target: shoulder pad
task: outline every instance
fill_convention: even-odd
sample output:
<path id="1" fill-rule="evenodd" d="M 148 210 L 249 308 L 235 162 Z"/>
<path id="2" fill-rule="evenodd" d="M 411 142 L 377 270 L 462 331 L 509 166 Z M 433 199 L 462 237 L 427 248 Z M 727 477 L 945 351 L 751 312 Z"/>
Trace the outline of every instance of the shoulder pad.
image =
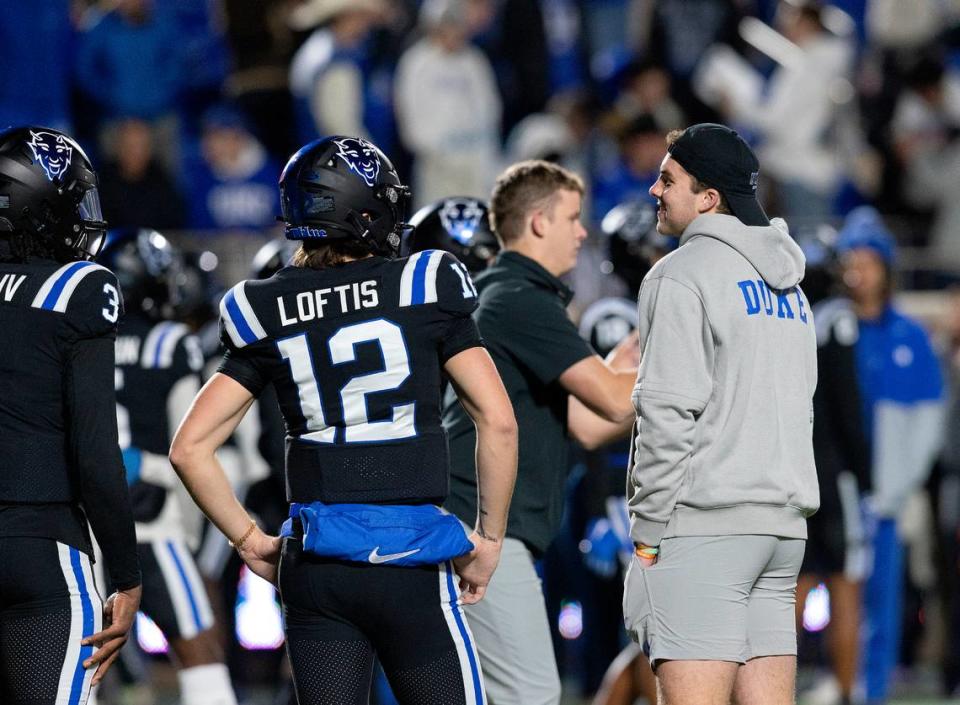
<path id="1" fill-rule="evenodd" d="M 241 348 L 264 339 L 268 336 L 265 330 L 247 298 L 245 288 L 247 281 L 242 281 L 229 290 L 223 297 L 220 303 L 220 312 L 225 336 L 223 342 L 231 347 Z"/>
<path id="2" fill-rule="evenodd" d="M 152 369 L 168 368 L 172 366 L 175 352 L 178 344 L 189 333 L 189 329 L 185 324 L 174 322 L 161 322 L 152 328 L 146 336 L 142 345 L 140 363 L 143 368 Z"/>
<path id="3" fill-rule="evenodd" d="M 31 305 L 35 308 L 65 313 L 70 301 L 80 282 L 90 275 L 98 271 L 107 273 L 110 277 L 113 284 L 116 285 L 116 279 L 110 271 L 101 265 L 85 261 L 67 263 L 52 273 L 41 286 Z"/>
<path id="4" fill-rule="evenodd" d="M 453 255 L 441 250 L 425 250 L 412 255 L 407 259 L 401 276 L 399 306 L 404 307 L 426 304 L 436 304 L 444 311 L 469 314 L 477 308 L 477 290 L 466 267 Z"/>
<path id="5" fill-rule="evenodd" d="M 83 261 L 68 263 L 50 274 L 41 286 L 30 305 L 34 308 L 65 314 L 67 320 L 80 336 L 93 336 L 115 332 L 123 307 L 120 287 L 114 274 L 108 269 L 95 263 Z"/>

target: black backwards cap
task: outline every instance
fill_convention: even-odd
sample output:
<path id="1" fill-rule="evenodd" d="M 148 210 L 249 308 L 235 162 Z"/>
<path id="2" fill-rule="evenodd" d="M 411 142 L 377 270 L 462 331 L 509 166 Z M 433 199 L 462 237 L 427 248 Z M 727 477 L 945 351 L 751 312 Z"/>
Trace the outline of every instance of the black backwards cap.
<path id="1" fill-rule="evenodd" d="M 733 130 L 723 125 L 712 123 L 700 123 L 687 128 L 674 143 L 668 146 L 668 153 L 692 176 L 723 195 L 731 211 L 740 221 L 749 226 L 767 226 L 770 222 L 756 198 L 759 169 L 758 159 L 744 140 Z"/>

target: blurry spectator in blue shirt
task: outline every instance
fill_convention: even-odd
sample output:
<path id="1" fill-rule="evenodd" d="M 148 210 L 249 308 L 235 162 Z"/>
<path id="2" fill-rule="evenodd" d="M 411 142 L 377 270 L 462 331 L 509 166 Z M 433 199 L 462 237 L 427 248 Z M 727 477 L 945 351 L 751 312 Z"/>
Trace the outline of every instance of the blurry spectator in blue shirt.
<path id="1" fill-rule="evenodd" d="M 649 185 L 657 180 L 666 132 L 660 128 L 651 115 L 639 115 L 623 131 L 619 139 L 619 153 L 613 163 L 599 168 L 594 176 L 591 212 L 597 217 L 603 216 L 618 204 L 626 201 L 656 203 L 655 199 L 648 193 Z"/>
<path id="2" fill-rule="evenodd" d="M 295 8 L 290 17 L 290 25 L 296 30 L 313 30 L 294 56 L 290 68 L 290 88 L 294 97 L 298 133 L 303 143 L 318 137 L 337 134 L 364 137 L 370 136 L 365 120 L 367 101 L 367 40 L 371 32 L 384 17 L 386 6 L 383 0 L 308 0 Z"/>
<path id="3" fill-rule="evenodd" d="M 98 103 L 107 119 L 130 115 L 153 120 L 169 114 L 175 107 L 183 74 L 178 59 L 179 38 L 175 27 L 163 14 L 155 12 L 152 0 L 117 0 L 115 9 L 92 21 L 81 35 L 77 60 L 77 77 L 80 89 Z"/>
<path id="4" fill-rule="evenodd" d="M 44 2 L 7 2 L 3 4 L 3 20 L 0 24 L 0 64 L 3 68 L 4 79 L 0 84 L 0 126 L 27 124 L 42 125 L 71 132 L 69 97 L 74 38 L 70 23 L 69 0 L 48 0 Z"/>
<path id="5" fill-rule="evenodd" d="M 250 132 L 244 116 L 232 107 L 220 104 L 204 113 L 200 160 L 194 160 L 188 172 L 191 197 L 188 227 L 199 230 L 246 230 L 261 231 L 274 225 L 279 211 L 279 200 L 276 186 L 280 171 L 279 165 L 270 159 L 265 149 Z"/>
<path id="6" fill-rule="evenodd" d="M 903 560 L 904 546 L 897 529 L 909 498 L 923 486 L 941 446 L 943 423 L 943 388 L 941 370 L 925 330 L 891 303 L 894 242 L 874 208 L 862 207 L 850 212 L 836 242 L 842 266 L 842 276 L 858 320 L 855 360 L 866 433 L 872 448 L 872 491 L 866 503 L 875 520 L 873 568 L 864 592 L 867 637 L 863 661 L 868 703 L 885 703 L 899 655 L 905 573 Z"/>

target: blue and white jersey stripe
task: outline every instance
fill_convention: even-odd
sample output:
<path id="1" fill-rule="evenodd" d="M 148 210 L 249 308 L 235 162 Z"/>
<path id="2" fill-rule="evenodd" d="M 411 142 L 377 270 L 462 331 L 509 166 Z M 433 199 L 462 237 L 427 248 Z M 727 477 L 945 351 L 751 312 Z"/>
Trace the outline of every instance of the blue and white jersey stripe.
<path id="1" fill-rule="evenodd" d="M 144 340 L 141 351 L 141 366 L 146 369 L 167 368 L 171 367 L 177 344 L 189 331 L 188 327 L 182 323 L 168 322 L 162 322 L 153 327 Z"/>
<path id="2" fill-rule="evenodd" d="M 266 338 L 267 334 L 246 298 L 244 281 L 236 285 L 228 291 L 221 301 L 220 306 L 221 316 L 231 340 L 236 347 L 241 348 Z"/>
<path id="3" fill-rule="evenodd" d="M 401 275 L 400 292 L 400 306 L 404 307 L 437 302 L 437 272 L 442 259 L 445 253 L 440 250 L 426 250 L 411 255 L 406 264 Z"/>
<path id="4" fill-rule="evenodd" d="M 440 593 L 444 617 L 455 645 L 464 681 L 466 705 L 486 705 L 486 696 L 474 639 L 460 604 L 453 567 L 451 561 L 445 561 L 438 564 L 439 571 Z"/>
<path id="5" fill-rule="evenodd" d="M 59 561 L 70 596 L 71 610 L 71 624 L 67 650 L 58 686 L 56 705 L 83 705 L 87 702 L 95 669 L 85 669 L 82 662 L 94 654 L 93 646 L 82 646 L 80 640 L 102 630 L 102 603 L 95 589 L 89 557 L 75 548 L 58 542 Z"/>
<path id="6" fill-rule="evenodd" d="M 105 268 L 92 262 L 81 261 L 66 264 L 49 276 L 39 290 L 32 303 L 32 307 L 64 313 L 72 295 L 81 281 L 86 277 L 96 271 L 110 271 Z"/>

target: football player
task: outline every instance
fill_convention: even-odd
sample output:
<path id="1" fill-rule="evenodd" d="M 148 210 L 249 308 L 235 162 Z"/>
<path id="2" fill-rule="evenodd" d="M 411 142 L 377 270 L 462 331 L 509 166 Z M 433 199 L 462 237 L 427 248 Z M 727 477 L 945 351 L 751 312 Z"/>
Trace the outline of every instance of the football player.
<path id="1" fill-rule="evenodd" d="M 290 158 L 279 180 L 287 239 L 301 241 L 292 263 L 267 280 L 240 282 L 220 302 L 226 355 L 219 372 L 205 385 L 176 434 L 169 457 L 199 506 L 233 543 L 251 570 L 271 581 L 279 580 L 294 683 L 300 705 L 367 703 L 374 656 L 379 658 L 399 701 L 406 705 L 471 705 L 485 702 L 478 660 L 460 604 L 480 601 L 498 560 L 516 469 L 517 439 L 512 407 L 471 316 L 477 295 L 465 266 L 447 252 L 427 251 L 397 259 L 408 193 L 389 160 L 376 146 L 360 138 L 330 137 L 310 143 Z M 291 509 L 283 540 L 263 534 L 234 497 L 214 453 L 267 384 L 275 389 L 287 428 L 285 475 Z M 468 536 L 457 519 L 439 509 L 449 485 L 446 437 L 440 422 L 441 373 L 450 377 L 478 428 L 479 510 L 475 530 Z"/>
<path id="2" fill-rule="evenodd" d="M 407 233 L 403 240 L 402 253 L 408 254 L 435 249 L 444 250 L 455 255 L 472 275 L 484 270 L 492 263 L 500 249 L 500 245 L 490 227 L 488 206 L 480 199 L 465 197 L 449 197 L 423 207 L 411 218 L 410 223 L 413 229 Z"/>
<path id="3" fill-rule="evenodd" d="M 146 229 L 112 230 L 98 259 L 117 274 L 127 311 L 117 337 L 115 378 L 119 435 L 133 505 L 144 590 L 141 608 L 163 631 L 173 652 L 183 704 L 188 705 L 235 705 L 236 700 L 220 648 L 212 632 L 213 613 L 191 551 L 197 545 L 200 523 L 195 509 L 176 478 L 166 456 L 172 434 L 198 390 L 203 358 L 199 344 L 186 325 L 172 320 L 181 295 L 181 255 L 159 232 Z"/>
<path id="4" fill-rule="evenodd" d="M 89 261 L 100 245 L 106 225 L 101 214 L 95 172 L 79 144 L 60 131 L 25 126 L 0 132 L 0 349 L 0 703 L 86 704 L 91 684 L 99 682 L 126 640 L 139 604 L 141 589 L 132 515 L 118 441 L 114 410 L 114 340 L 122 306 L 117 279 L 106 269 Z M 110 577 L 116 592 L 103 604 L 94 583 L 91 567 L 92 546 L 88 524 L 110 562 Z"/>

